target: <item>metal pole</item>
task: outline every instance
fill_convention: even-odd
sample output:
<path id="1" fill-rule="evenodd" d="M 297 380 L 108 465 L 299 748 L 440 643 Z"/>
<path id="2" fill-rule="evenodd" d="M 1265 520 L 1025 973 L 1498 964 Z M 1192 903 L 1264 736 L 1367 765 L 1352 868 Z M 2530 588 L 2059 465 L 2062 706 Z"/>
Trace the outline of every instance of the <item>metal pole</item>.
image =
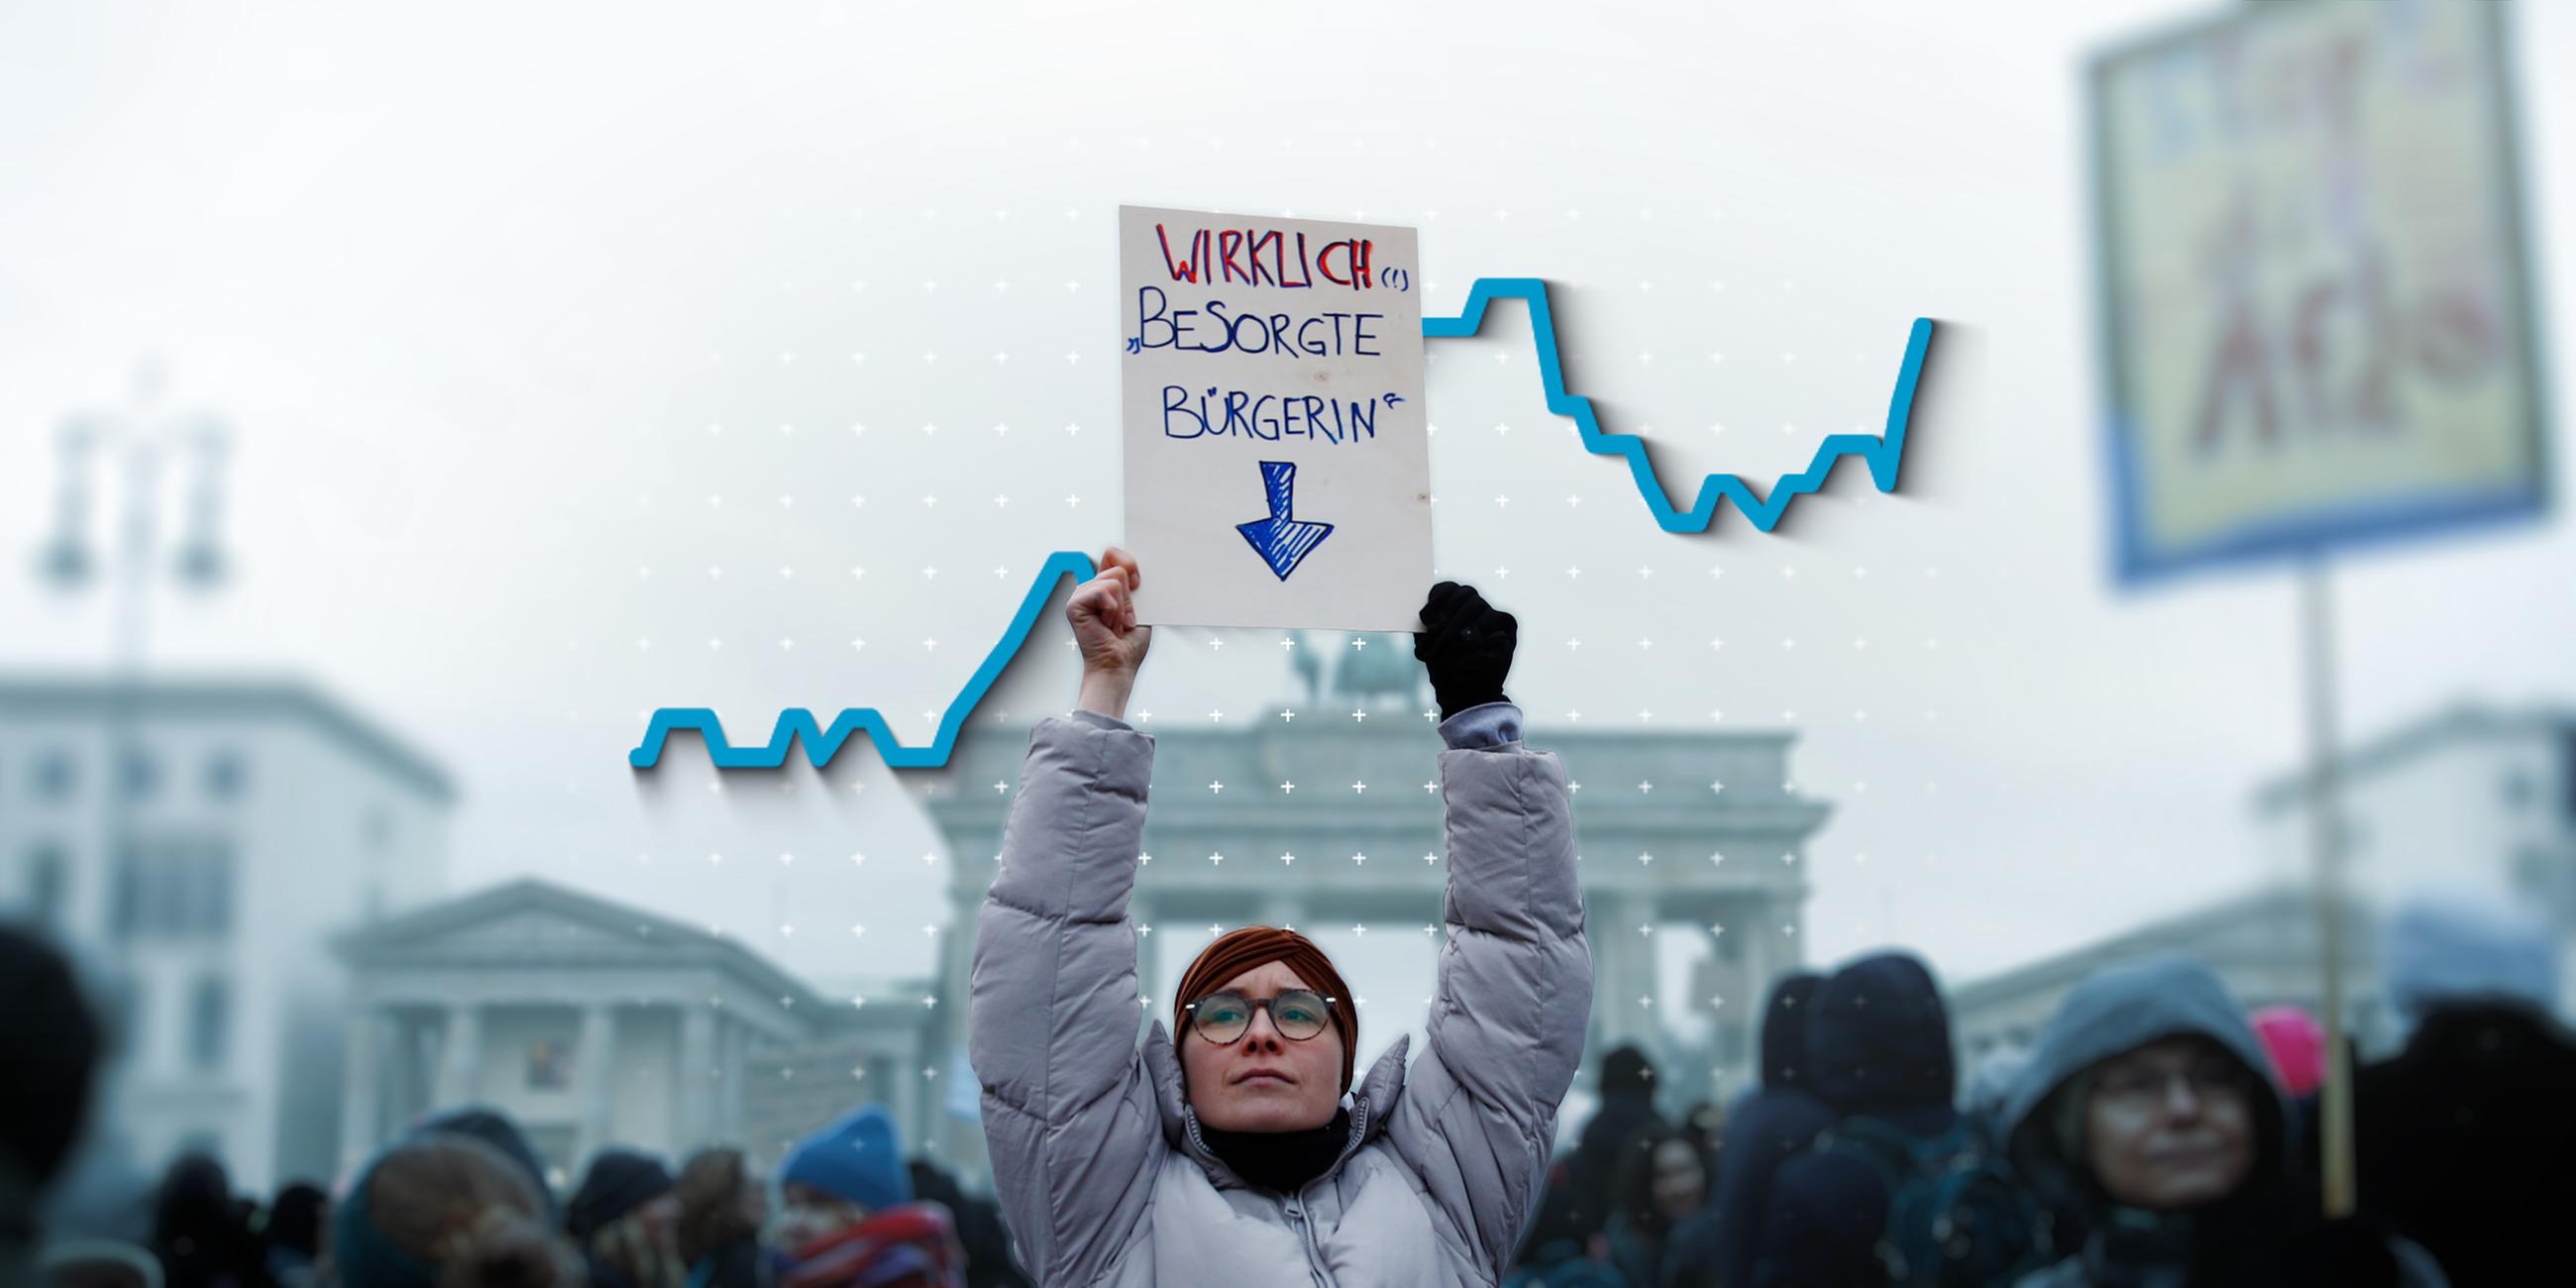
<path id="1" fill-rule="evenodd" d="M 2327 1065 L 2320 1099 L 2325 1216 L 2335 1218 L 2350 1216 L 2356 1208 L 2357 1184 L 2353 1139 L 2352 1076 L 2344 1020 L 2342 960 L 2344 835 L 2339 802 L 2336 659 L 2334 652 L 2330 571 L 2322 554 L 2313 554 L 2301 564 L 2302 642 L 2308 759 L 2309 833 L 2316 888 L 2321 980 L 2320 1020 L 2327 1039 Z"/>

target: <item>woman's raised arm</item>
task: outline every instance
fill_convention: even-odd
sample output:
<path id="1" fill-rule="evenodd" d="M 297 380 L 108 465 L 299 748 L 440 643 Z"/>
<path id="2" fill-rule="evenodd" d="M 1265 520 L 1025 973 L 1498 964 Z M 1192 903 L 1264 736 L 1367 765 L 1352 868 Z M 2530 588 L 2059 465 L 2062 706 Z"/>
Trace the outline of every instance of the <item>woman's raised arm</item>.
<path id="1" fill-rule="evenodd" d="M 1114 547 L 1103 556 L 1101 574 L 1078 588 L 1066 611 L 1085 661 L 1078 710 L 1037 723 L 1006 827 L 998 873 L 978 917 L 968 1022 L 970 1059 L 982 1087 L 984 1126 L 999 1198 L 1027 1262 L 1043 1282 L 1091 1282 L 1125 1244 L 1146 1206 L 1163 1141 L 1154 1095 L 1138 1055 L 1140 1011 L 1136 931 L 1126 916 L 1144 827 L 1153 744 L 1119 718 L 1151 636 L 1134 615 L 1135 562 Z"/>

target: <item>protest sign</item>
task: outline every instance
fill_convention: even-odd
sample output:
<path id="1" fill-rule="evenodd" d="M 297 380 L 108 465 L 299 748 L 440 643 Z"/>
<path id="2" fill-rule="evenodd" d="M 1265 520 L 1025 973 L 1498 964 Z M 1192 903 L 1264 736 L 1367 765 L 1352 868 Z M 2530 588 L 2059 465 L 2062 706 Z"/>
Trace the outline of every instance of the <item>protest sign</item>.
<path id="1" fill-rule="evenodd" d="M 2092 68 L 2092 99 L 2102 318 L 2119 571 L 2131 580 L 2229 559 L 2300 554 L 2437 527 L 2540 513 L 2545 497 L 2543 395 L 2501 5 L 2251 5 L 2103 55 Z"/>
<path id="2" fill-rule="evenodd" d="M 1119 232 L 1126 541 L 1147 574 L 1136 602 L 1141 621 L 1156 624 L 1408 631 L 1431 583 L 1431 535 L 1417 234 L 1411 228 L 1122 207 Z"/>

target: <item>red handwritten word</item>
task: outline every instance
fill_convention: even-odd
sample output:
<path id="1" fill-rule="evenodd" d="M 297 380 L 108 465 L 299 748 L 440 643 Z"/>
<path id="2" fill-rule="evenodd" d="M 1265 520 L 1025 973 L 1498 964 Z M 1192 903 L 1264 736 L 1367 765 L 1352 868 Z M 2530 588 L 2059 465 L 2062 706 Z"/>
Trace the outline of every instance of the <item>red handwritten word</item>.
<path id="1" fill-rule="evenodd" d="M 1294 256 L 1289 252 L 1290 235 L 1279 230 L 1243 229 L 1202 229 L 1185 239 L 1186 255 L 1176 259 L 1166 227 L 1158 222 L 1155 231 L 1172 281 L 1212 285 L 1235 283 L 1291 289 L 1312 289 L 1319 280 L 1358 291 L 1373 288 L 1373 239 L 1349 238 L 1328 241 L 1310 253 L 1307 233 L 1294 233 Z"/>
<path id="2" fill-rule="evenodd" d="M 2241 406 L 2250 412 L 2250 432 L 2264 445 L 2278 446 L 2286 423 L 2311 431 L 2389 432 L 2401 428 L 2405 403 L 2398 383 L 2414 376 L 2454 390 L 2480 381 L 2502 358 L 2505 341 L 2497 311 L 2468 275 L 2445 263 L 2419 268 L 2411 297 L 2399 297 L 2395 273 L 2376 246 L 2364 245 L 2334 271 L 2306 276 L 2273 312 L 2258 304 L 2250 261 L 2239 264 L 2220 301 L 2213 346 L 2197 398 L 2191 444 L 2204 455 L 2219 449 Z"/>

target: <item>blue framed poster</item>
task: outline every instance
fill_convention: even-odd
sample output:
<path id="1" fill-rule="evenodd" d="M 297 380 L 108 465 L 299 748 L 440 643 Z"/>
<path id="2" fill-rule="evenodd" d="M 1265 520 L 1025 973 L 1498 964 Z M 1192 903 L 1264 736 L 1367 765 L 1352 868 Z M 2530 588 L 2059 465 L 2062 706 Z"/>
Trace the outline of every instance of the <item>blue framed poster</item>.
<path id="1" fill-rule="evenodd" d="M 2245 6 L 2099 54 L 2088 71 L 2098 301 L 2116 572 L 2132 584 L 2224 562 L 2311 555 L 2336 547 L 2544 514 L 2548 505 L 2547 401 L 2523 200 L 2505 5 L 2442 0 L 2353 4 L 2310 1 Z"/>

